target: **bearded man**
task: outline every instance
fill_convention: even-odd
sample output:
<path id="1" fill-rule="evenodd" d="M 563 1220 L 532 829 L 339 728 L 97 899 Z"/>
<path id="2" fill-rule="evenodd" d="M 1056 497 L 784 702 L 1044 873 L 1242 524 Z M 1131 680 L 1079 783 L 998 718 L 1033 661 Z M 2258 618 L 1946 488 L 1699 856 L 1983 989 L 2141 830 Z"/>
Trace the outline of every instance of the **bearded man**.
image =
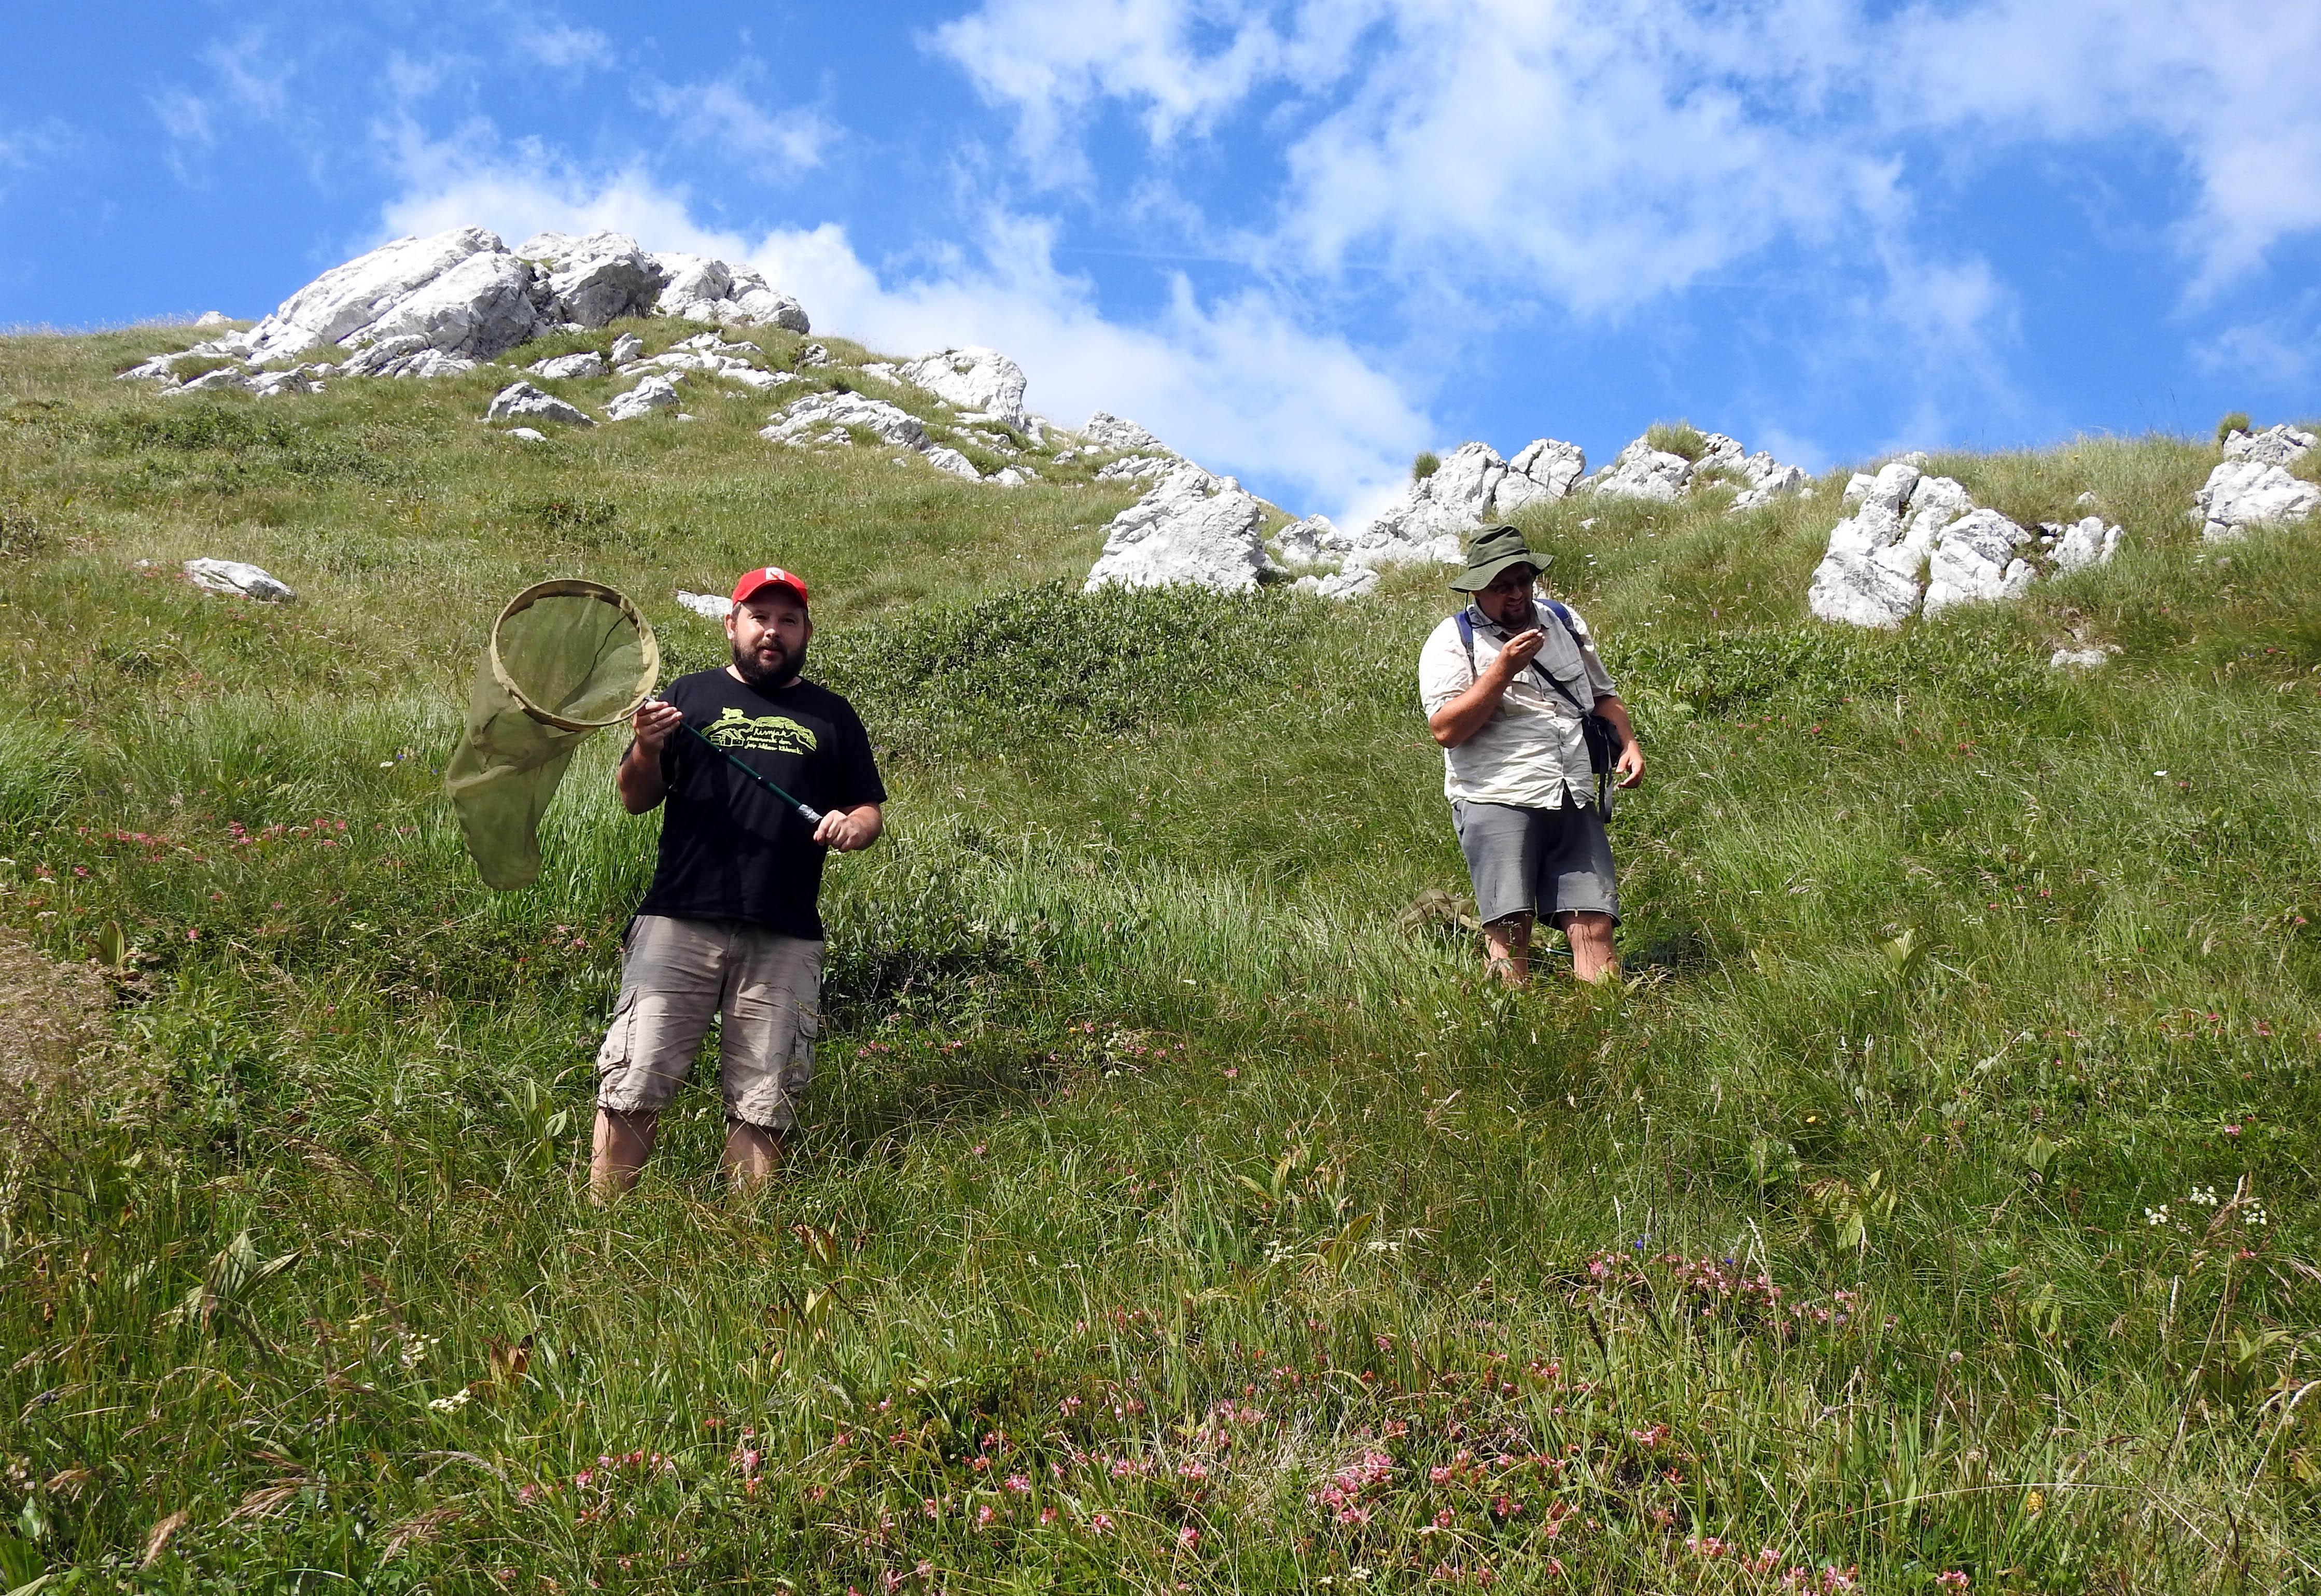
<path id="1" fill-rule="evenodd" d="M 726 668 L 680 677 L 633 715 L 633 740 L 616 770 L 617 792 L 631 815 L 665 805 L 656 873 L 628 931 L 620 997 L 597 1057 L 599 1084 L 591 1187 L 600 1199 L 633 1188 L 654 1143 L 659 1116 L 687 1073 L 712 1017 L 720 1017 L 720 1073 L 727 1130 L 721 1164 L 740 1184 L 757 1184 L 775 1173 L 813 1069 L 824 932 L 816 907 L 826 850 L 864 850 L 881 835 L 885 794 L 863 725 L 844 698 L 801 676 L 812 633 L 806 583 L 781 568 L 763 567 L 739 579 L 724 624 L 733 655 Z M 824 816 L 814 826 L 732 765 L 729 752 Z M 724 754 L 678 733 L 689 724 Z"/>
<path id="2" fill-rule="evenodd" d="M 1436 627 L 1421 650 L 1418 676 L 1430 731 L 1445 753 L 1445 790 L 1473 883 L 1491 969 L 1511 986 L 1525 981 L 1535 921 L 1546 917 L 1568 936 L 1576 976 L 1589 982 L 1619 976 L 1614 937 L 1619 909 L 1615 868 L 1582 726 L 1589 713 L 1608 720 L 1621 742 L 1616 784 L 1633 789 L 1641 780 L 1645 764 L 1630 716 L 1597 653 L 1592 634 L 1575 610 L 1535 592 L 1544 562 L 1514 525 L 1478 533 L 1454 588 L 1468 605 Z"/>

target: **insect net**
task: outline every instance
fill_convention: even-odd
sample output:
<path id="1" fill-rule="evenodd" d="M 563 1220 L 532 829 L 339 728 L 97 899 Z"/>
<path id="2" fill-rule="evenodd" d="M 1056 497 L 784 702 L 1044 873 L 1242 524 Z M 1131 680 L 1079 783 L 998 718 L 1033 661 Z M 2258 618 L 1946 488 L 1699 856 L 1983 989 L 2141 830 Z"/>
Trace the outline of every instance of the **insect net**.
<path id="1" fill-rule="evenodd" d="M 502 891 L 531 885 L 541 871 L 538 827 L 578 745 L 597 730 L 626 721 L 652 689 L 661 664 L 657 642 L 648 623 L 627 598 L 613 588 L 579 579 L 558 579 L 536 584 L 512 598 L 497 618 L 474 679 L 463 734 L 445 771 L 445 787 L 460 817 L 468 849 L 487 884 Z"/>

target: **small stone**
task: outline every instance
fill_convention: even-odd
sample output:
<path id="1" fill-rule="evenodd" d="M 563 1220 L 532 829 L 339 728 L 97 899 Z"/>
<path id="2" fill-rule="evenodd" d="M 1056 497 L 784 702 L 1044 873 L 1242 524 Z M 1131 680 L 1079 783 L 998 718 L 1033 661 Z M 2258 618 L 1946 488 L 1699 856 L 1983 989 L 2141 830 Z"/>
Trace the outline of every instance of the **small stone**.
<path id="1" fill-rule="evenodd" d="M 548 441 L 546 434 L 528 426 L 518 426 L 507 430 L 504 435 L 530 442 L 543 442 Z"/>
<path id="2" fill-rule="evenodd" d="M 633 388 L 616 397 L 606 405 L 605 419 L 617 422 L 639 418 L 664 409 L 675 410 L 680 404 L 678 393 L 669 378 L 663 376 L 648 376 L 641 378 Z"/>
<path id="3" fill-rule="evenodd" d="M 938 469 L 970 481 L 982 480 L 980 474 L 971 461 L 961 452 L 947 446 L 931 445 L 923 451 L 924 459 Z"/>
<path id="4" fill-rule="evenodd" d="M 722 596 L 696 593 L 679 589 L 676 594 L 676 601 L 682 607 L 705 618 L 722 623 L 732 611 L 731 599 Z"/>
<path id="5" fill-rule="evenodd" d="M 288 602 L 296 597 L 293 589 L 254 564 L 208 558 L 198 558 L 184 561 L 183 570 L 196 586 L 211 592 L 246 597 L 264 602 Z"/>
<path id="6" fill-rule="evenodd" d="M 486 419 L 494 421 L 514 419 L 554 421 L 578 426 L 594 426 L 594 420 L 580 409 L 524 381 L 517 381 L 502 389 L 492 400 Z"/>
<path id="7" fill-rule="evenodd" d="M 623 333 L 614 340 L 606 358 L 611 365 L 618 367 L 638 359 L 642 355 L 644 345 L 642 338 L 633 333 Z"/>
<path id="8" fill-rule="evenodd" d="M 2051 669 L 2098 669 L 2107 662 L 2109 656 L 2106 649 L 2099 646 L 2081 649 L 2071 649 L 2060 648 L 2054 651 L 2049 661 Z"/>
<path id="9" fill-rule="evenodd" d="M 605 375 L 607 368 L 604 356 L 594 351 L 584 351 L 537 361 L 525 369 L 532 374 L 551 380 L 573 380 L 596 378 Z"/>

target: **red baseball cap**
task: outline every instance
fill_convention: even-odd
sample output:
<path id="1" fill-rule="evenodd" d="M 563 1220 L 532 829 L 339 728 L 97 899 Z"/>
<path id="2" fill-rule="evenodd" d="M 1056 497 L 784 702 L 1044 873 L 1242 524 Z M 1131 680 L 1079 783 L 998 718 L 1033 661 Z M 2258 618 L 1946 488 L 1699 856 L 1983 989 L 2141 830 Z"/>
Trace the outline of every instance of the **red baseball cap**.
<path id="1" fill-rule="evenodd" d="M 743 603 L 769 585 L 784 587 L 794 592 L 801 605 L 809 605 L 808 588 L 803 579 L 778 567 L 768 566 L 753 570 L 742 575 L 733 588 L 732 602 L 737 605 Z"/>

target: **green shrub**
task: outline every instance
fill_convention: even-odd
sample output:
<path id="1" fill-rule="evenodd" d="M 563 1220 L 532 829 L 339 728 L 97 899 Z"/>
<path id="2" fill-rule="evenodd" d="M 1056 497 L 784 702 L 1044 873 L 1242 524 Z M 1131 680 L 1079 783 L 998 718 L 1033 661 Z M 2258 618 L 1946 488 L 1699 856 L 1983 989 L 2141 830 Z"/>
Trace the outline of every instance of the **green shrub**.
<path id="1" fill-rule="evenodd" d="M 2251 418 L 2247 413 L 2236 411 L 2226 415 L 2218 422 L 2216 431 L 2216 438 L 2218 444 L 2223 444 L 2234 432 L 2250 432 L 2253 430 Z"/>
<path id="2" fill-rule="evenodd" d="M 1415 457 L 1411 470 L 1414 481 L 1424 480 L 1434 475 L 1440 466 L 1440 460 L 1433 451 L 1422 451 Z"/>

